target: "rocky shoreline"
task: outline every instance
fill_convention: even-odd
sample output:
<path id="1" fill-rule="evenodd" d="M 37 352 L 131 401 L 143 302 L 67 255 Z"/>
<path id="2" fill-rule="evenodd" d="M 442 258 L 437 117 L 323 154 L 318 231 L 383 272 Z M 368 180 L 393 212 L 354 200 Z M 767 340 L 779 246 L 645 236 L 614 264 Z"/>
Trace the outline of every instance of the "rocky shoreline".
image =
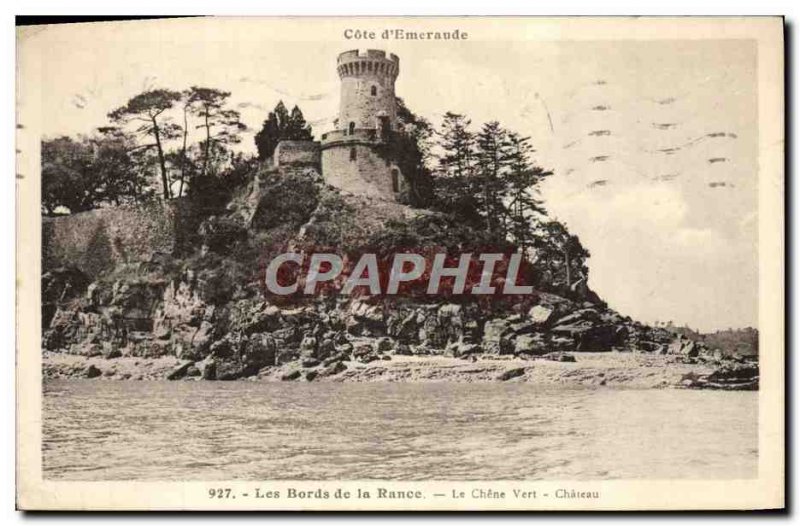
<path id="1" fill-rule="evenodd" d="M 479 382 L 509 381 L 581 386 L 619 386 L 635 388 L 689 388 L 743 390 L 758 389 L 758 357 L 725 353 L 662 328 L 648 326 L 624 317 L 600 303 L 581 302 L 542 292 L 536 293 L 534 306 L 516 305 L 498 310 L 486 310 L 475 304 L 405 302 L 390 304 L 353 298 L 317 298 L 307 304 L 280 306 L 255 298 L 234 299 L 221 306 L 207 302 L 207 279 L 188 272 L 173 281 L 130 279 L 89 284 L 83 297 L 57 307 L 44 334 L 43 371 L 44 378 L 90 378 L 124 380 L 252 380 L 275 381 L 407 382 L 430 381 Z M 65 275 L 49 274 L 51 286 Z"/>
<path id="2" fill-rule="evenodd" d="M 431 229 L 450 239 L 452 226 L 442 230 L 441 217 L 394 203 L 343 194 L 323 185 L 312 168 L 289 168 L 259 175 L 232 196 L 223 211 L 186 221 L 182 250 L 129 253 L 113 243 L 108 268 L 94 270 L 61 260 L 49 262 L 42 277 L 43 367 L 44 378 L 72 378 L 227 381 L 231 380 L 368 382 L 373 381 L 524 381 L 548 384 L 626 386 L 648 388 L 679 387 L 725 389 L 758 389 L 758 354 L 710 345 L 667 328 L 646 325 L 612 310 L 583 281 L 565 289 L 544 282 L 533 293 L 515 297 L 440 296 L 406 294 L 402 296 L 318 294 L 312 297 L 273 297 L 265 294 L 261 274 L 268 254 L 293 248 L 328 246 L 366 247 L 388 234 Z M 139 233 L 142 219 L 134 215 L 129 222 Z M 427 226 L 415 223 L 420 217 L 433 222 Z M 303 195 L 309 200 L 302 207 L 297 202 Z"/>
<path id="3" fill-rule="evenodd" d="M 602 353 L 560 354 L 531 360 L 514 357 L 486 357 L 458 358 L 442 356 L 425 357 L 381 354 L 379 359 L 365 363 L 355 360 L 345 360 L 328 363 L 297 362 L 263 368 L 256 374 L 238 379 L 242 381 L 273 382 L 459 382 L 464 383 L 523 382 L 546 386 L 645 389 L 675 388 L 733 390 L 757 390 L 758 382 L 749 366 L 719 368 L 710 364 L 682 363 L 673 357 L 633 353 Z M 63 379 L 88 379 L 108 381 L 202 381 L 205 370 L 202 364 L 170 357 L 146 358 L 128 357 L 106 358 L 101 356 L 87 357 L 46 351 L 43 355 L 43 375 L 46 380 Z"/>
<path id="4" fill-rule="evenodd" d="M 220 306 L 206 302 L 206 283 L 189 271 L 182 278 L 171 281 L 120 280 L 108 285 L 92 283 L 83 297 L 57 308 L 44 335 L 43 372 L 45 378 L 91 378 L 123 380 L 241 380 L 287 381 L 396 382 L 439 381 L 472 382 L 521 381 L 545 384 L 664 388 L 668 387 L 739 390 L 757 390 L 759 373 L 757 357 L 726 353 L 662 328 L 651 327 L 622 316 L 600 303 L 580 302 L 540 291 L 533 306 L 517 305 L 492 312 L 474 304 L 405 302 L 394 304 L 350 298 L 318 298 L 304 305 L 279 306 L 254 298 L 241 298 Z"/>

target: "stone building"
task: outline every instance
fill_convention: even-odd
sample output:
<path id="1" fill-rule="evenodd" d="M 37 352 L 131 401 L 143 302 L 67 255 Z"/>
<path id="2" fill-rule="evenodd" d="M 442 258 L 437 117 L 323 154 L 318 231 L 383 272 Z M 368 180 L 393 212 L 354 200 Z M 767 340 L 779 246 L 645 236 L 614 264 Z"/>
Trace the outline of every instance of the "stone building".
<path id="1" fill-rule="evenodd" d="M 337 60 L 337 71 L 341 80 L 339 117 L 335 122 L 335 130 L 322 135 L 322 172 L 326 182 L 350 192 L 396 200 L 403 189 L 403 179 L 398 166 L 389 160 L 388 143 L 392 132 L 398 129 L 395 92 L 395 82 L 399 73 L 399 57 L 380 50 L 368 50 L 362 53 L 355 50 L 341 53 Z"/>
<path id="2" fill-rule="evenodd" d="M 405 183 L 400 168 L 391 159 L 391 145 L 392 133 L 399 130 L 395 92 L 395 82 L 399 73 L 399 60 L 397 56 L 380 50 L 352 50 L 340 54 L 337 60 L 337 71 L 341 80 L 339 114 L 334 125 L 335 129 L 321 136 L 321 143 L 308 142 L 299 145 L 296 141 L 290 147 L 282 148 L 283 142 L 277 147 L 274 161 L 277 165 L 291 163 L 300 158 L 307 160 L 314 158 L 314 149 L 321 149 L 321 172 L 327 183 L 349 192 L 396 201 L 405 189 Z"/>

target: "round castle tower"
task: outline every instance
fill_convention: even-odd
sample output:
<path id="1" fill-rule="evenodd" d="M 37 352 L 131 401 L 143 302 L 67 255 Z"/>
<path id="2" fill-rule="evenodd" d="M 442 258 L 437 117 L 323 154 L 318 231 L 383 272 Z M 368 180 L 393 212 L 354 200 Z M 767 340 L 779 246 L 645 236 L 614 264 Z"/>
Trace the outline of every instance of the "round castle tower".
<path id="1" fill-rule="evenodd" d="M 339 116 L 335 123 L 335 130 L 322 135 L 322 174 L 330 184 L 351 192 L 396 200 L 403 189 L 403 179 L 399 169 L 388 157 L 387 142 L 397 127 L 396 103 L 394 83 L 399 73 L 399 57 L 380 50 L 368 50 L 364 52 L 354 50 L 341 53 L 337 60 L 337 71 L 341 80 Z"/>

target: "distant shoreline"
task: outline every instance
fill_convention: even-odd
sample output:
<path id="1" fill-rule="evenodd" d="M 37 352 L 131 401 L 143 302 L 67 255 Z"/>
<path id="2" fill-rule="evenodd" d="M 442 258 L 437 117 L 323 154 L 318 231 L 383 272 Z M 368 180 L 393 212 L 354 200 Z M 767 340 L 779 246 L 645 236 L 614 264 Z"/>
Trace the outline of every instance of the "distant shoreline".
<path id="1" fill-rule="evenodd" d="M 380 382 L 413 383 L 437 382 L 480 383 L 520 382 L 562 387 L 610 387 L 636 389 L 655 389 L 678 388 L 729 390 L 758 390 L 758 378 L 738 378 L 727 369 L 708 363 L 683 363 L 674 356 L 623 352 L 598 352 L 594 353 L 563 353 L 561 362 L 543 358 L 523 359 L 511 356 L 481 356 L 474 359 L 442 356 L 419 356 L 387 355 L 382 359 L 367 363 L 344 361 L 333 371 L 320 364 L 304 367 L 298 362 L 263 368 L 257 374 L 235 381 L 292 382 L 332 382 L 365 383 Z M 192 363 L 172 357 L 147 358 L 133 357 L 103 358 L 44 351 L 42 364 L 44 380 L 90 378 L 101 381 L 169 380 L 177 370 L 187 369 Z M 201 381 L 199 376 L 188 375 L 174 381 Z"/>

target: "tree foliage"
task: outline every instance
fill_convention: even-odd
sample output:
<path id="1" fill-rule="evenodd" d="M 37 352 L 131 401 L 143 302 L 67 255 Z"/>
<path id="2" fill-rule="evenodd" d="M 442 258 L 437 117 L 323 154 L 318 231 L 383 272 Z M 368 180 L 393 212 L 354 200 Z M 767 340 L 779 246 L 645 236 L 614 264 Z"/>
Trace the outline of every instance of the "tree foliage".
<path id="1" fill-rule="evenodd" d="M 135 133 L 147 138 L 152 137 L 153 143 L 144 146 L 149 147 L 155 147 L 157 153 L 161 176 L 162 188 L 164 199 L 168 199 L 172 196 L 169 182 L 170 178 L 167 170 L 165 148 L 165 141 L 177 138 L 180 134 L 181 127 L 175 123 L 169 115 L 165 115 L 182 97 L 181 92 L 163 89 L 157 89 L 144 92 L 133 97 L 124 105 L 114 110 L 108 114 L 109 119 L 116 124 L 121 125 L 132 123 L 136 124 Z"/>
<path id="2" fill-rule="evenodd" d="M 306 122 L 301 110 L 296 106 L 289 112 L 283 102 L 279 101 L 273 111 L 269 113 L 268 117 L 264 122 L 260 131 L 254 137 L 259 159 L 264 160 L 271 157 L 280 140 L 313 140 L 312 128 Z"/>
<path id="3" fill-rule="evenodd" d="M 142 162 L 136 158 L 142 154 L 133 150 L 132 141 L 129 137 L 106 130 L 105 134 L 75 139 L 62 137 L 42 141 L 41 149 L 42 161 L 42 212 L 47 215 L 82 212 L 107 204 L 115 205 L 146 200 L 153 195 L 147 184 L 146 173 L 140 169 Z"/>
<path id="4" fill-rule="evenodd" d="M 508 138 L 508 131 L 501 127 L 498 121 L 493 121 L 483 125 L 476 137 L 476 167 L 474 176 L 476 180 L 479 191 L 477 196 L 478 208 L 483 218 L 488 232 L 493 235 L 504 235 L 503 228 L 507 213 L 504 200 L 509 187 L 507 178 L 509 174 L 510 144 Z"/>
<path id="5" fill-rule="evenodd" d="M 209 169 L 213 167 L 212 158 L 213 151 L 225 151 L 228 145 L 240 142 L 240 132 L 246 130 L 246 126 L 240 121 L 240 112 L 225 107 L 231 93 L 211 88 L 192 86 L 185 94 L 188 111 L 199 118 L 201 122 L 195 127 L 204 131 L 204 139 L 201 143 L 202 155 L 202 167 L 200 171 L 201 175 L 209 175 Z"/>
<path id="6" fill-rule="evenodd" d="M 401 197 L 404 202 L 413 206 L 420 207 L 430 206 L 434 199 L 433 178 L 431 171 L 428 166 L 431 158 L 431 141 L 434 131 L 430 122 L 409 110 L 402 99 L 397 97 L 397 116 L 400 130 L 390 131 L 384 134 L 383 141 L 378 147 L 378 154 L 397 165 L 405 180 L 407 190 Z"/>
<path id="7" fill-rule="evenodd" d="M 403 197 L 408 204 L 441 212 L 411 229 L 392 228 L 374 242 L 384 247 L 402 242 L 419 243 L 436 241 L 445 246 L 492 246 L 521 251 L 540 269 L 545 284 L 569 293 L 586 284 L 588 252 L 565 225 L 549 217 L 539 194 L 540 183 L 553 174 L 534 163 L 530 139 L 503 127 L 498 121 L 490 121 L 473 130 L 469 117 L 448 111 L 438 129 L 409 109 L 401 98 L 397 98 L 398 128 L 386 134 L 378 152 L 399 167 L 407 184 Z M 48 214 L 83 211 L 106 205 L 150 199 L 155 193 L 149 182 L 154 177 L 160 180 L 160 191 L 164 199 L 186 195 L 209 210 L 221 210 L 232 191 L 256 167 L 257 159 L 234 153 L 232 146 L 240 142 L 245 127 L 238 112 L 230 107 L 230 92 L 207 87 L 193 86 L 183 91 L 152 89 L 136 95 L 108 114 L 112 125 L 104 127 L 91 137 L 59 137 L 42 142 L 42 212 Z M 280 140 L 313 140 L 312 130 L 297 105 L 290 112 L 281 100 L 254 136 L 260 161 L 271 157 Z"/>
<path id="8" fill-rule="evenodd" d="M 536 224 L 536 218 L 546 217 L 546 211 L 536 189 L 542 180 L 553 173 L 531 163 L 532 148 L 527 137 L 523 137 L 511 131 L 508 135 L 509 146 L 508 161 L 509 172 L 506 176 L 507 188 L 506 192 L 507 230 L 512 239 L 525 251 L 534 243 L 535 235 L 532 225 Z"/>
<path id="9" fill-rule="evenodd" d="M 106 205 L 146 199 L 154 196 L 151 179 L 156 179 L 164 200 L 182 196 L 190 185 L 205 176 L 223 176 L 243 165 L 243 158 L 234 154 L 230 146 L 241 141 L 240 135 L 246 128 L 240 121 L 239 111 L 228 108 L 230 93 L 211 88 L 193 86 L 181 92 L 163 89 L 148 90 L 132 97 L 123 105 L 108 113 L 110 125 L 98 128 L 97 133 L 90 137 L 60 137 L 43 140 L 42 148 L 43 213 L 48 214 L 83 211 Z"/>
<path id="10" fill-rule="evenodd" d="M 536 255 L 535 265 L 542 275 L 544 280 L 550 285 L 565 292 L 575 292 L 578 286 L 585 286 L 588 278 L 588 268 L 585 260 L 591 255 L 583 246 L 577 236 L 570 233 L 562 223 L 554 220 L 539 223 L 533 235 L 533 245 Z"/>
<path id="11" fill-rule="evenodd" d="M 570 233 L 563 224 L 550 218 L 539 195 L 540 184 L 553 173 L 535 164 L 532 158 L 534 151 L 529 138 L 504 128 L 496 121 L 484 123 L 476 133 L 471 128 L 471 121 L 464 115 L 448 112 L 436 134 L 434 182 L 435 196 L 435 208 L 450 215 L 487 239 L 510 243 L 533 260 L 541 278 L 539 287 L 556 289 L 566 294 L 580 294 L 579 287 L 585 287 L 588 274 L 586 263 L 589 253 L 582 245 L 578 237 Z"/>
<path id="12" fill-rule="evenodd" d="M 530 246 L 532 233 L 536 223 L 547 214 L 538 195 L 540 183 L 551 173 L 535 165 L 532 159 L 533 149 L 530 144 L 530 139 L 505 129 L 496 121 L 485 123 L 477 133 L 471 130 L 471 121 L 463 115 L 447 112 L 437 135 L 437 158 L 435 188 L 437 207 L 441 210 L 458 216 L 475 228 L 484 230 L 496 237 L 512 239 L 524 249 Z"/>
<path id="13" fill-rule="evenodd" d="M 477 181 L 474 176 L 476 165 L 476 149 L 475 136 L 469 129 L 471 121 L 463 115 L 447 112 L 437 134 L 439 152 L 437 159 L 434 184 L 437 207 L 444 212 L 456 215 L 475 228 L 482 228 L 483 220 L 478 210 Z"/>

